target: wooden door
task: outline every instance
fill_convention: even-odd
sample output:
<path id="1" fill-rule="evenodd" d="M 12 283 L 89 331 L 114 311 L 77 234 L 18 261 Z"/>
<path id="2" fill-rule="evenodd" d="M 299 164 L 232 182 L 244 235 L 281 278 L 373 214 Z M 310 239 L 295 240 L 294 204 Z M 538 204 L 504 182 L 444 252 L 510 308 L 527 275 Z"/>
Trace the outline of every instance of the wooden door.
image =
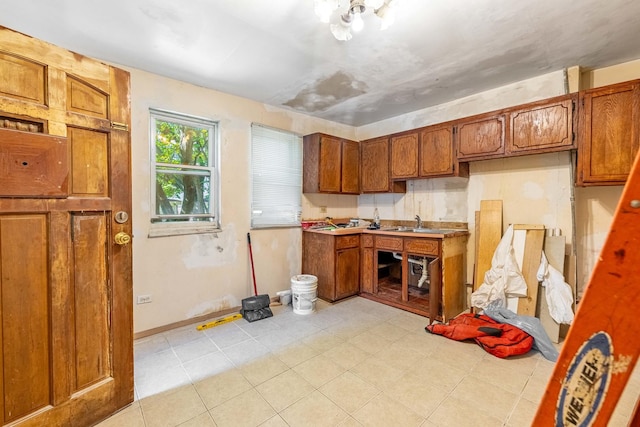
<path id="1" fill-rule="evenodd" d="M 361 189 L 362 193 L 388 192 L 390 188 L 389 163 L 389 141 L 388 136 L 371 140 L 361 142 Z"/>
<path id="2" fill-rule="evenodd" d="M 580 125 L 580 147 L 578 155 L 579 165 L 578 183 L 584 185 L 623 185 L 626 180 L 640 145 L 640 81 L 629 82 L 586 91 L 581 94 Z"/>
<path id="3" fill-rule="evenodd" d="M 91 425 L 133 401 L 132 308 L 131 244 L 127 244 L 131 231 L 130 135 L 129 76 L 127 72 L 0 27 L 0 415 L 3 425 L 30 426 Z M 119 232 L 120 246 L 113 239 Z"/>
<path id="4" fill-rule="evenodd" d="M 341 180 L 341 192 L 347 194 L 359 194 L 360 190 L 360 173 L 359 169 L 360 161 L 359 159 L 360 153 L 359 143 L 356 141 L 342 140 L 342 158 L 341 171 L 342 175 Z"/>
<path id="5" fill-rule="evenodd" d="M 337 193 L 341 192 L 341 139 L 326 135 L 321 135 L 320 140 L 319 177 L 319 191 L 324 192 Z"/>
<path id="6" fill-rule="evenodd" d="M 359 247 L 355 247 L 336 251 L 336 293 L 335 298 L 340 299 L 357 294 L 359 289 L 360 271 L 360 251 Z"/>
<path id="7" fill-rule="evenodd" d="M 574 100 L 572 96 L 563 96 L 530 104 L 509 113 L 510 133 L 508 152 L 516 154 L 521 153 L 529 154 L 539 152 L 548 152 L 575 148 L 574 129 Z"/>
<path id="8" fill-rule="evenodd" d="M 420 134 L 420 176 L 424 177 L 448 175 L 453 175 L 454 171 L 454 151 L 453 130 L 452 126 L 430 126 L 422 130 Z"/>
<path id="9" fill-rule="evenodd" d="M 374 260 L 373 235 L 363 234 L 361 236 L 361 249 L 360 286 L 360 291 L 371 294 L 373 290 Z"/>
<path id="10" fill-rule="evenodd" d="M 457 124 L 457 129 L 456 133 L 458 152 L 458 160 L 463 160 L 472 159 L 479 160 L 485 158 L 489 158 L 503 156 L 505 149 L 505 119 L 504 114 L 499 114 L 486 117 L 465 119 Z"/>
<path id="11" fill-rule="evenodd" d="M 418 132 L 412 132 L 410 133 L 390 137 L 391 153 L 391 179 L 418 178 L 418 159 L 419 139 Z"/>
<path id="12" fill-rule="evenodd" d="M 310 274 L 316 276 L 318 280 L 317 285 L 317 293 L 319 298 L 330 301 L 335 300 L 335 283 L 334 266 L 335 244 L 335 236 L 318 233 L 310 231 L 304 231 L 302 241 L 302 271 L 306 274 Z"/>

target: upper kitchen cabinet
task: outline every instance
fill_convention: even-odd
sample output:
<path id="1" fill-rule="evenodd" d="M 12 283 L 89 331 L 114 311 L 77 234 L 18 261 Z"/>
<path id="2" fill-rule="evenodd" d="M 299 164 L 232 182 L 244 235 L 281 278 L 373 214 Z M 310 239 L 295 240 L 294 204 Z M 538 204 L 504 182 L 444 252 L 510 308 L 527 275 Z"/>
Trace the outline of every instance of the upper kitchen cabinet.
<path id="1" fill-rule="evenodd" d="M 577 184 L 585 186 L 598 185 L 623 185 L 627 178 L 634 160 L 639 148 L 640 132 L 640 79 L 628 82 L 580 92 L 578 167 Z"/>
<path id="2" fill-rule="evenodd" d="M 507 155 L 531 154 L 566 150 L 575 148 L 574 125 L 576 95 L 566 95 L 524 105 L 508 111 L 509 123 L 509 136 L 507 146 Z"/>
<path id="3" fill-rule="evenodd" d="M 501 157 L 505 155 L 505 115 L 501 113 L 497 114 L 492 114 L 476 116 L 466 118 L 456 122 L 456 129 L 455 133 L 458 150 L 457 160 L 480 160 Z"/>
<path id="4" fill-rule="evenodd" d="M 320 133 L 303 136 L 303 193 L 327 193 L 350 194 L 359 194 L 360 190 L 359 153 L 359 143 Z"/>
<path id="5" fill-rule="evenodd" d="M 416 178 L 419 176 L 418 167 L 419 137 L 418 131 L 412 131 L 390 136 L 391 154 L 391 179 L 401 179 Z"/>
<path id="6" fill-rule="evenodd" d="M 406 182 L 396 181 L 392 181 L 390 177 L 390 160 L 389 137 L 386 136 L 363 141 L 360 144 L 361 193 L 383 193 L 387 192 L 400 193 L 406 192 Z"/>
<path id="7" fill-rule="evenodd" d="M 436 125 L 423 128 L 420 131 L 419 177 L 423 178 L 449 176 L 455 176 L 468 177 L 468 163 L 458 163 L 455 150 L 453 128 L 451 124 L 445 125 Z"/>

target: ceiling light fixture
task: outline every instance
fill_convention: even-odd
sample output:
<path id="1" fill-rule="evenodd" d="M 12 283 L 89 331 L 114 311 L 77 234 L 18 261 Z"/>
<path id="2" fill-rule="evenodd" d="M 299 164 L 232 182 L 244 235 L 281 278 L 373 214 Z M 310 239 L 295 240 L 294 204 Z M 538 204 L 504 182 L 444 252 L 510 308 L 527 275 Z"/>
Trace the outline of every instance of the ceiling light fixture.
<path id="1" fill-rule="evenodd" d="M 335 23 L 330 23 L 330 28 L 331 32 L 337 40 L 344 41 L 349 41 L 352 37 L 351 31 L 358 32 L 362 30 L 364 26 L 364 22 L 362 16 L 369 10 L 373 10 L 373 13 L 381 19 L 381 31 L 387 28 L 393 23 L 395 16 L 395 4 L 400 0 L 315 0 L 314 7 L 315 12 L 322 22 L 329 23 L 336 10 L 344 8 L 348 1 L 348 6 L 345 11 L 334 18 Z"/>

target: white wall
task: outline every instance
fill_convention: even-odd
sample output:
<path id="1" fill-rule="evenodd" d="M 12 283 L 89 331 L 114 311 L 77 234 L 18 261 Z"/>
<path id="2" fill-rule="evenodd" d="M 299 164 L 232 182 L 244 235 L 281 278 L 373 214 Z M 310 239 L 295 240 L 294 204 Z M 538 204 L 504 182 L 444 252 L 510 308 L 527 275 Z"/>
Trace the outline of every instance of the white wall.
<path id="1" fill-rule="evenodd" d="M 131 75 L 133 215 L 133 270 L 134 295 L 151 294 L 153 300 L 150 304 L 134 305 L 134 332 L 137 333 L 239 305 L 241 299 L 253 294 L 247 240 L 250 223 L 250 124 L 254 122 L 299 133 L 323 132 L 351 139 L 356 136 L 353 128 L 291 112 L 129 68 Z M 221 223 L 223 232 L 214 234 L 148 238 L 150 222 L 150 181 L 149 112 L 150 107 L 210 118 L 220 122 Z M 299 228 L 251 230 L 252 246 L 258 292 L 275 295 L 276 291 L 290 288 L 290 276 L 301 273 L 301 232 Z M 339 203 L 334 202 L 339 196 L 321 198 L 325 206 L 338 206 L 329 208 L 329 212 L 339 212 L 351 217 L 356 211 L 356 195 Z"/>

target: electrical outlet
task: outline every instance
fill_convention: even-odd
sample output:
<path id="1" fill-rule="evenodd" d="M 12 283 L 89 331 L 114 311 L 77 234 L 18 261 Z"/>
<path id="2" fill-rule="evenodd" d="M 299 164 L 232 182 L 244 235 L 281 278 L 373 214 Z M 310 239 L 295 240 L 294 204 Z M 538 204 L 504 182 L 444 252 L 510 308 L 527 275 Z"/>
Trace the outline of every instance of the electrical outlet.
<path id="1" fill-rule="evenodd" d="M 320 213 L 327 213 L 327 207 L 325 206 L 320 206 Z"/>
<path id="2" fill-rule="evenodd" d="M 149 295 L 141 295 L 137 296 L 137 304 L 142 304 L 151 303 L 152 301 L 152 297 L 149 293 Z"/>

